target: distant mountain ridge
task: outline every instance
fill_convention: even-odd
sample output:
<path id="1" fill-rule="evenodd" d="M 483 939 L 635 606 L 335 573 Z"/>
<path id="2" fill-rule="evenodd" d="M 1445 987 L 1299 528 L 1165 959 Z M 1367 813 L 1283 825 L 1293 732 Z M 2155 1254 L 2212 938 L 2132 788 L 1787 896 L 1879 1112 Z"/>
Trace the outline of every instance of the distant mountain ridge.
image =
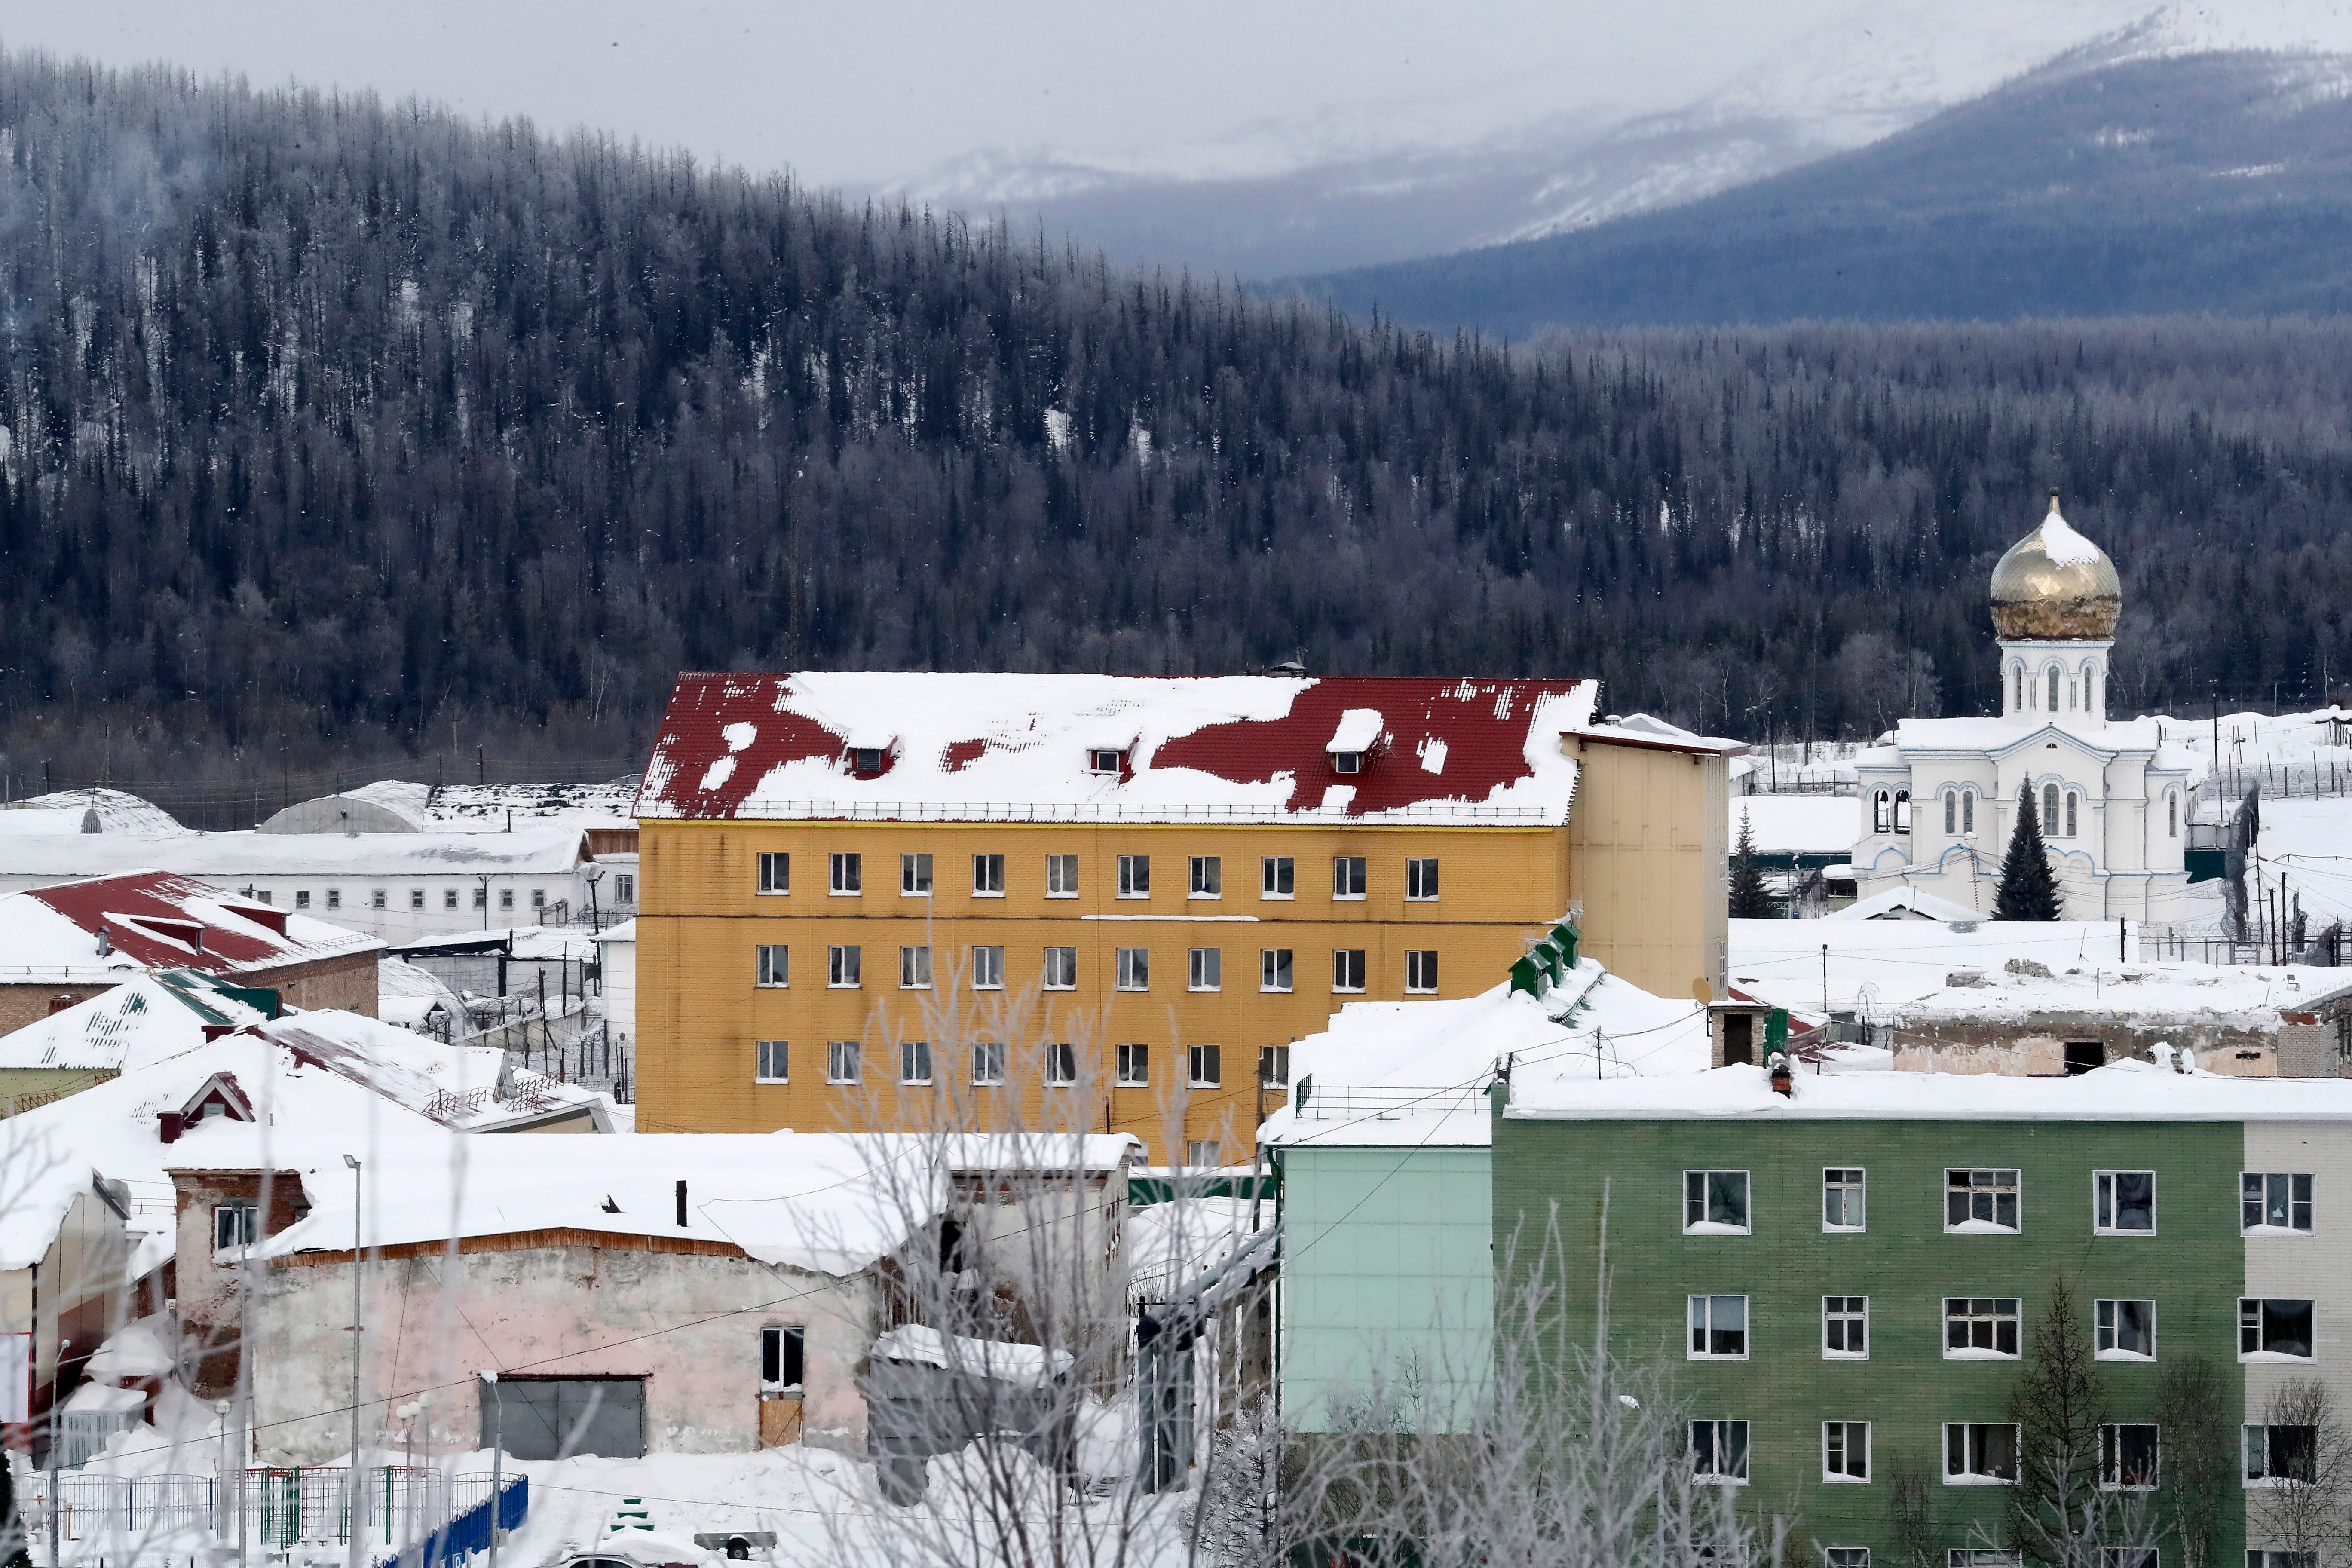
<path id="1" fill-rule="evenodd" d="M 2166 48 L 2124 47 L 2115 64 L 2078 56 L 1876 143 L 1691 204 L 1541 239 L 1307 280 L 1307 291 L 1353 310 L 1381 309 L 1407 321 L 1525 336 L 1546 327 L 1753 322 L 1811 318 L 1998 320 L 2198 312 L 2330 314 L 2352 309 L 2352 63 L 2339 56 L 2239 52 L 2181 55 Z"/>

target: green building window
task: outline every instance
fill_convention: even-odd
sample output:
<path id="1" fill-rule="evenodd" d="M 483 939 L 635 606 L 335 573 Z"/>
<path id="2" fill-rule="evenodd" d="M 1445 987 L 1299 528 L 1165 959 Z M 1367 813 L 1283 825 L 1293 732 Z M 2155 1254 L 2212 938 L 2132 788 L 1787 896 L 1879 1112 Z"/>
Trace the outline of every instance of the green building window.
<path id="1" fill-rule="evenodd" d="M 2158 1428 L 2153 1424 L 2117 1424 L 2100 1426 L 2100 1483 L 2104 1489 L 2154 1490 L 2158 1479 Z"/>
<path id="2" fill-rule="evenodd" d="M 1693 1420 L 1690 1425 L 1693 1468 L 1696 1477 L 1724 1484 L 1745 1485 L 1748 1478 L 1748 1448 L 1749 1423 L 1745 1420 Z"/>
<path id="3" fill-rule="evenodd" d="M 1749 1173 L 1745 1171 L 1685 1171 L 1685 1234 L 1745 1235 L 1749 1233 Z"/>
<path id="4" fill-rule="evenodd" d="M 2095 1356 L 2101 1360 L 2154 1360 L 2156 1353 L 2156 1302 L 2147 1300 L 2100 1300 L 2095 1302 Z"/>
<path id="5" fill-rule="evenodd" d="M 1859 1168 L 1825 1168 L 1823 1173 L 1823 1231 L 1858 1232 L 1866 1230 L 1865 1171 Z"/>
<path id="6" fill-rule="evenodd" d="M 1954 1169 L 1947 1170 L 1947 1231 L 2014 1234 L 2020 1230 L 2020 1173 L 2015 1169 Z"/>
<path id="7" fill-rule="evenodd" d="M 1865 1422 L 1832 1421 L 1823 1423 L 1823 1478 L 1826 1483 L 1866 1483 L 1870 1479 L 1870 1424 Z"/>
<path id="8" fill-rule="evenodd" d="M 1690 1359 L 1746 1359 L 1748 1355 L 1748 1298 L 1743 1295 L 1692 1295 L 1687 1298 L 1690 1335 L 1688 1354 Z"/>
<path id="9" fill-rule="evenodd" d="M 2012 1423 L 1949 1423 L 1946 1425 L 1946 1483 L 1953 1485 L 2014 1484 L 2018 1477 L 2019 1428 Z"/>
<path id="10" fill-rule="evenodd" d="M 2154 1172 L 2095 1172 L 2095 1232 L 2105 1235 L 2141 1235 L 2156 1233 L 2156 1177 Z"/>
<path id="11" fill-rule="evenodd" d="M 1825 1359 L 1865 1359 L 1868 1354 L 1868 1298 L 1864 1296 L 1825 1296 L 1823 1300 L 1823 1355 Z"/>
<path id="12" fill-rule="evenodd" d="M 1948 1298 L 1945 1301 L 1946 1332 L 1946 1359 L 2016 1359 L 2020 1352 L 2020 1298 Z"/>

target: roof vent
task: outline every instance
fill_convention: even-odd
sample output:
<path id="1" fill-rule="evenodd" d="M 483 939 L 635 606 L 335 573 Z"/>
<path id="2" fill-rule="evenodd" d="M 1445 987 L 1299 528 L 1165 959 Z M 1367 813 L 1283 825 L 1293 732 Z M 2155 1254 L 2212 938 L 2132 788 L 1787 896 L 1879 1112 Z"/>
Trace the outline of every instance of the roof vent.
<path id="1" fill-rule="evenodd" d="M 1297 659 L 1277 662 L 1265 666 L 1262 672 L 1265 676 L 1301 679 L 1307 678 L 1308 672 L 1306 667 Z"/>

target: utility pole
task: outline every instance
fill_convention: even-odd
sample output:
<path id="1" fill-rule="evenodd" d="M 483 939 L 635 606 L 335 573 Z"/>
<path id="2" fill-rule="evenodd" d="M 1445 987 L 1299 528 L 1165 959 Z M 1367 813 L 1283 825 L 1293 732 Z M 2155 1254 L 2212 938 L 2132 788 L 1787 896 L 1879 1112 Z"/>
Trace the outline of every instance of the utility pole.
<path id="1" fill-rule="evenodd" d="M 362 1240 L 363 1174 L 361 1162 L 346 1152 L 342 1158 L 354 1178 L 353 1248 L 352 1267 L 353 1300 L 352 1386 L 352 1454 L 347 1473 L 348 1488 L 347 1518 L 348 1556 L 352 1568 L 362 1568 L 363 1546 L 362 1511 L 365 1494 L 362 1482 L 361 1426 L 362 1373 Z"/>
<path id="2" fill-rule="evenodd" d="M 503 1446 L 502 1439 L 502 1391 L 499 1385 L 499 1374 L 495 1370 L 484 1369 L 478 1375 L 489 1390 L 493 1403 L 493 1469 L 489 1520 L 488 1568 L 497 1568 L 500 1538 L 500 1528 Z"/>
<path id="3" fill-rule="evenodd" d="M 1824 1014 L 1824 1027 L 1827 1024 L 1830 1008 L 1830 996 L 1827 966 L 1829 952 L 1828 943 L 1822 943 L 1821 951 L 1822 1010 Z"/>

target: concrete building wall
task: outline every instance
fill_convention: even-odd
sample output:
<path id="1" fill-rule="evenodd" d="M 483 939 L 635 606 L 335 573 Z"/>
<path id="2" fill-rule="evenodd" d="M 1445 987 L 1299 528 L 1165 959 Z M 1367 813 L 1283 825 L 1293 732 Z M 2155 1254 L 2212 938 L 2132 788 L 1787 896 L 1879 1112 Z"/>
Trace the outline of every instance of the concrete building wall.
<path id="1" fill-rule="evenodd" d="M 636 942 L 630 940 L 600 942 L 603 994 L 606 1022 L 616 1042 L 634 1042 L 637 1034 L 636 1011 Z"/>
<path id="2" fill-rule="evenodd" d="M 2153 1047 L 2160 1042 L 2192 1051 L 2198 1068 L 2231 1077 L 2278 1077 L 2277 1026 L 2266 1029 L 2206 1017 L 2159 1018 L 2029 1014 L 2018 1018 L 1898 1020 L 1892 1037 L 1895 1070 L 1952 1073 L 2053 1074 L 2064 1071 L 2067 1043 L 2100 1041 L 2108 1062 L 2127 1058 L 2153 1062 Z"/>
<path id="3" fill-rule="evenodd" d="M 488 1365 L 545 1376 L 644 1377 L 647 1452 L 748 1452 L 759 1447 L 760 1346 L 762 1328 L 799 1326 L 805 1330 L 804 1440 L 862 1450 L 866 1415 L 853 1379 L 874 1338 L 887 1328 L 885 1298 L 873 1273 L 845 1281 L 716 1254 L 710 1244 L 522 1245 L 537 1238 L 510 1236 L 472 1242 L 451 1264 L 436 1248 L 416 1257 L 369 1258 L 362 1275 L 362 1320 L 368 1327 L 363 1430 L 396 1430 L 390 1408 L 432 1387 L 430 1445 L 436 1450 L 474 1450 L 482 1430 L 478 1369 Z M 252 1310 L 256 1411 L 266 1464 L 314 1464 L 348 1451 L 348 1414 L 350 1399 L 352 1265 L 347 1252 L 273 1264 Z"/>
<path id="4" fill-rule="evenodd" d="M 1378 1401 L 1420 1432 L 1460 1431 L 1490 1364 L 1495 1280 L 1489 1152 L 1483 1148 L 1289 1148 L 1279 1152 L 1285 1247 L 1277 1299 L 1276 1356 L 1283 1418 L 1297 1430 L 1330 1431 L 1335 1413 Z"/>
<path id="5" fill-rule="evenodd" d="M 1572 893 L 1584 906 L 1582 953 L 1595 958 L 1618 975 L 1655 994 L 1676 999 L 1692 996 L 1698 982 L 1718 994 L 1726 981 L 1729 795 L 1727 761 L 1720 757 L 1572 739 L 1565 742 L 1582 768 L 1568 828 Z"/>
<path id="6" fill-rule="evenodd" d="M 892 1040 L 930 1037 L 925 1005 L 961 1005 L 971 1039 L 1004 1027 L 1003 1005 L 1040 984 L 1045 948 L 1076 949 L 1076 989 L 1040 994 L 1022 1041 L 1068 1040 L 1087 1058 L 1088 1103 L 1074 1107 L 1076 1090 L 1042 1089 L 1034 1054 L 1015 1053 L 1011 1083 L 1031 1124 L 1071 1124 L 1144 1137 L 1155 1163 L 1185 1158 L 1165 1130 L 1168 1101 L 1183 1091 L 1182 1141 L 1217 1140 L 1223 1160 L 1247 1158 L 1257 1121 L 1259 1051 L 1317 1031 L 1346 1000 L 1405 998 L 1407 952 L 1436 952 L 1440 997 L 1469 996 L 1492 986 L 1570 901 L 1569 836 L 1552 828 L 1151 825 L 652 822 L 644 824 L 637 1004 L 640 1125 L 677 1131 L 835 1131 L 864 1113 L 866 1089 L 825 1083 L 827 1041 L 860 1040 L 868 1086 L 895 1080 Z M 977 946 L 1003 948 L 1006 992 L 951 994 Z M 791 1042 L 790 1082 L 754 1082 L 760 1040 Z M 861 950 L 860 988 L 828 986 L 827 949 L 840 944 Z M 1438 858 L 1440 898 L 1407 901 L 1407 858 Z M 930 948 L 934 989 L 900 989 L 900 948 Z M 1114 1087 L 1115 1046 L 1147 1047 L 1149 1083 Z M 1367 860 L 1363 899 L 1335 898 L 1333 859 L 1345 854 Z M 974 896 L 972 861 L 981 853 L 1005 857 L 1004 895 Z M 932 856 L 933 895 L 901 896 L 901 855 Z M 1118 896 L 1119 856 L 1150 858 L 1150 897 Z M 1047 897 L 1047 855 L 1078 857 L 1077 896 Z M 829 856 L 861 856 L 862 895 L 830 894 Z M 1222 897 L 1192 897 L 1188 864 L 1194 855 L 1219 859 Z M 1150 952 L 1149 991 L 1118 989 L 1118 951 Z M 791 892 L 759 893 L 759 854 L 790 855 Z M 1219 1081 L 1186 1089 L 1189 1047 L 1220 1047 Z M 1188 953 L 1196 947 L 1221 954 L 1221 989 L 1192 989 Z M 789 986 L 757 985 L 757 948 L 789 949 Z M 1292 953 L 1292 991 L 1261 990 L 1261 951 Z M 1363 951 L 1364 991 L 1335 991 L 1333 952 Z M 1263 896 L 1263 858 L 1292 858 L 1293 896 Z M 935 1112 L 936 1098 L 921 1090 L 891 1113 L 919 1125 Z M 967 1064 L 938 1052 L 933 1074 L 969 1077 Z"/>
<path id="7" fill-rule="evenodd" d="M 33 1358 L 30 1410 L 37 1428 L 55 1399 L 68 1394 L 79 1381 L 80 1364 L 95 1352 L 107 1336 L 132 1316 L 126 1271 L 131 1246 L 121 1215 L 93 1190 L 77 1195 L 39 1262 L 30 1268 L 0 1271 L 0 1333 L 32 1332 Z"/>

